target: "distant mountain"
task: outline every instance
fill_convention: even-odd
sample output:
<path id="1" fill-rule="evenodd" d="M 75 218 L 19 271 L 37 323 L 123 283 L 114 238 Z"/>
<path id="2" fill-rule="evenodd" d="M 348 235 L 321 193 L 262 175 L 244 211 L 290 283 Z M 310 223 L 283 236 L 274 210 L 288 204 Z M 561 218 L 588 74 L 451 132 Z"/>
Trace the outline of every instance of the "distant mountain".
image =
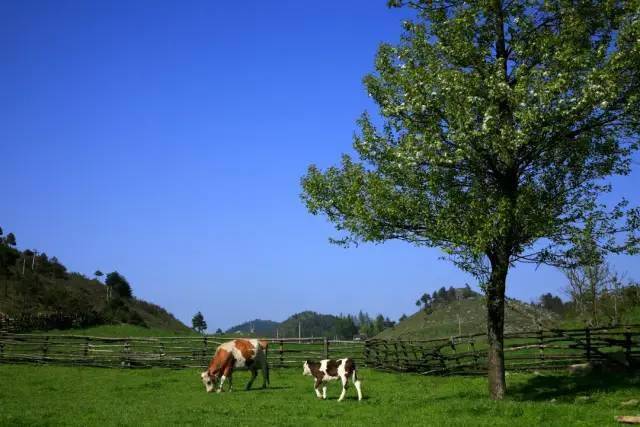
<path id="1" fill-rule="evenodd" d="M 240 333 L 266 337 L 298 337 L 299 329 L 303 337 L 320 336 L 344 336 L 341 332 L 341 322 L 343 319 L 338 316 L 326 314 L 322 314 L 311 311 L 304 311 L 293 315 L 282 322 L 278 322 L 267 320 L 255 319 L 230 328 L 224 333 L 231 334 L 235 334 Z"/>
<path id="2" fill-rule="evenodd" d="M 446 337 L 461 334 L 472 334 L 486 331 L 486 309 L 484 297 L 473 295 L 473 297 L 434 304 L 429 310 L 422 309 L 394 326 L 386 329 L 377 335 L 376 338 L 403 338 L 424 339 Z M 545 327 L 551 327 L 558 324 L 560 318 L 555 314 L 542 308 L 513 299 L 508 298 L 505 311 L 505 333 L 537 329 L 539 324 Z"/>
<path id="3" fill-rule="evenodd" d="M 256 319 L 249 321 L 245 322 L 227 329 L 225 333 L 230 334 L 235 334 L 239 333 L 246 334 L 254 334 L 258 336 L 264 336 L 266 337 L 275 336 L 277 328 L 281 323 L 269 320 Z"/>

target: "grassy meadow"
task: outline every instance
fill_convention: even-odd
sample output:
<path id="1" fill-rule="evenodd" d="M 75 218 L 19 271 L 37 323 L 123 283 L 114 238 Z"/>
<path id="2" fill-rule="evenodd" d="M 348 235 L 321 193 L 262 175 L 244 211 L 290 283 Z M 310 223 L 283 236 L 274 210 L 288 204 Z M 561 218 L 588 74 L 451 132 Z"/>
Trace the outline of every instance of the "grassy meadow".
<path id="1" fill-rule="evenodd" d="M 537 375 L 529 374 L 512 374 L 508 376 L 509 396 L 504 402 L 492 402 L 487 397 L 485 378 L 478 377 L 428 377 L 410 374 L 385 373 L 366 369 L 361 369 L 365 399 L 359 403 L 355 398 L 355 390 L 351 387 L 344 402 L 336 402 L 340 389 L 339 383 L 330 383 L 327 401 L 318 400 L 313 392 L 311 378 L 302 376 L 301 369 L 271 369 L 271 389 L 244 391 L 248 372 L 237 372 L 234 378 L 234 392 L 208 395 L 199 380 L 199 371 L 159 369 L 132 370 L 73 367 L 19 365 L 0 365 L 0 426 L 84 425 L 228 425 L 239 426 L 259 424 L 291 426 L 324 425 L 507 425 L 511 426 L 546 425 L 615 425 L 613 415 L 640 415 L 640 407 L 620 404 L 640 397 L 640 378 L 626 376 L 572 377 L 562 374 Z M 255 385 L 262 384 L 259 376 Z"/>

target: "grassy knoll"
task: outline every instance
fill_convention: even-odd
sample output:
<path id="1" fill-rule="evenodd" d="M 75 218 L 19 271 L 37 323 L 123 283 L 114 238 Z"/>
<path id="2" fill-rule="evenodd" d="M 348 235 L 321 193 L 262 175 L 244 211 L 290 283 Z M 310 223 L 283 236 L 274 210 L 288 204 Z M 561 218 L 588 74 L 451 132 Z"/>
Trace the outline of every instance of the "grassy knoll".
<path id="1" fill-rule="evenodd" d="M 437 304 L 427 313 L 423 310 L 418 311 L 393 327 L 383 330 L 376 338 L 391 339 L 427 339 L 447 337 L 460 334 L 472 334 L 486 331 L 486 306 L 483 297 L 478 297 Z M 513 299 L 508 299 L 505 309 L 505 333 L 536 330 L 539 323 L 549 327 L 556 326 L 558 321 L 557 316 L 548 311 Z"/>
<path id="2" fill-rule="evenodd" d="M 505 402 L 492 402 L 487 398 L 485 379 L 476 377 L 426 377 L 408 374 L 381 373 L 365 369 L 361 371 L 365 401 L 354 400 L 355 391 L 351 389 L 345 402 L 338 403 L 339 384 L 329 384 L 329 401 L 320 401 L 315 398 L 309 377 L 303 377 L 298 369 L 272 369 L 272 389 L 246 392 L 242 389 L 249 375 L 245 372 L 236 372 L 234 392 L 218 395 L 205 393 L 196 370 L 169 370 L 165 369 L 133 370 L 16 365 L 0 365 L 0 425 L 14 426 L 27 425 L 248 425 L 386 425 L 614 425 L 613 416 L 621 414 L 640 414 L 640 407 L 620 407 L 622 402 L 639 397 L 639 377 L 573 378 L 562 375 L 538 376 L 526 374 L 513 374 L 508 377 L 510 396 Z"/>

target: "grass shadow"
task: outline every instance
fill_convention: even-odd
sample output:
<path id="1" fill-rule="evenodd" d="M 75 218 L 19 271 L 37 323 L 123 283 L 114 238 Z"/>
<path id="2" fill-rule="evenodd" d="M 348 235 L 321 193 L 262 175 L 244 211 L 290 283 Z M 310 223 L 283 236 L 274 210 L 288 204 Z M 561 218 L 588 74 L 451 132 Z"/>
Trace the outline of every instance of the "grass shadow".
<path id="1" fill-rule="evenodd" d="M 624 389 L 640 387 L 640 371 L 624 373 L 593 372 L 587 375 L 577 376 L 551 374 L 535 376 L 520 384 L 515 385 L 509 388 L 509 395 L 511 399 L 522 401 L 546 401 L 554 399 L 562 401 L 573 401 L 576 397 L 604 391 L 609 392 Z"/>

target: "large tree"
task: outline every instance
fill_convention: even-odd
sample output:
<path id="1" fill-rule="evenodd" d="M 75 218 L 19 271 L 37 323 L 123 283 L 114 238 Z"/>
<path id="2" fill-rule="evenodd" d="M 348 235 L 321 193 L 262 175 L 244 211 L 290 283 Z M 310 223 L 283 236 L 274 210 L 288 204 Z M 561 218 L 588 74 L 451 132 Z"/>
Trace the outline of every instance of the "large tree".
<path id="1" fill-rule="evenodd" d="M 488 372 L 490 395 L 499 400 L 506 392 L 503 349 L 505 287 L 509 268 L 518 261 L 564 265 L 570 257 L 575 237 L 587 226 L 605 252 L 631 250 L 638 245 L 639 213 L 624 202 L 606 205 L 599 196 L 611 190 L 607 176 L 629 174 L 632 154 L 638 147 L 640 99 L 640 28 L 639 1 L 584 1 L 489 0 L 485 1 L 395 0 L 389 6 L 414 8 L 414 18 L 404 22 L 404 32 L 399 45 L 381 44 L 376 59 L 376 72 L 363 79 L 369 94 L 379 107 L 379 117 L 364 113 L 359 122 L 360 131 L 353 139 L 357 159 L 343 154 L 341 165 L 322 170 L 312 165 L 302 180 L 304 202 L 312 214 L 325 214 L 342 234 L 332 242 L 343 244 L 400 239 L 414 244 L 441 247 L 456 265 L 477 277 L 487 296 Z M 629 232 L 621 241 L 620 232 Z"/>

